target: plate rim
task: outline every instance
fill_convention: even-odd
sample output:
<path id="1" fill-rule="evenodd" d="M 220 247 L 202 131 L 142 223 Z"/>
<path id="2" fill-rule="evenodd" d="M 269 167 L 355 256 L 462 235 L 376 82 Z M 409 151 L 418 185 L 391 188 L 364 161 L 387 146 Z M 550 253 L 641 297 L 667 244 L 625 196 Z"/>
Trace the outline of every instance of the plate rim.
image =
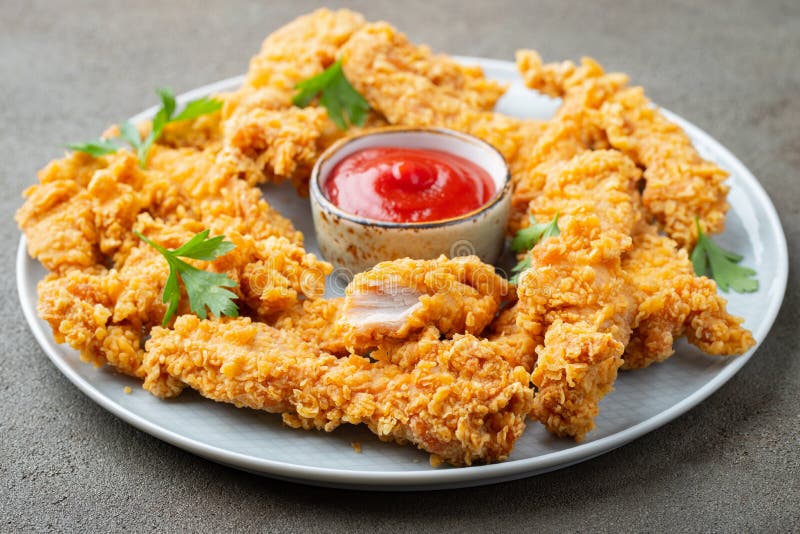
<path id="1" fill-rule="evenodd" d="M 242 470 L 285 480 L 332 487 L 383 490 L 439 489 L 482 485 L 532 476 L 591 459 L 630 442 L 677 418 L 706 399 L 735 375 L 751 358 L 772 328 L 783 303 L 788 277 L 788 248 L 783 228 L 775 206 L 758 180 L 736 156 L 702 129 L 664 108 L 659 108 L 668 118 L 679 125 L 693 138 L 699 140 L 732 163 L 732 174 L 736 174 L 756 196 L 751 202 L 763 206 L 767 216 L 766 224 L 777 236 L 777 291 L 773 298 L 760 329 L 753 334 L 757 342 L 756 346 L 721 369 L 719 373 L 691 394 L 661 412 L 625 429 L 599 439 L 542 455 L 493 464 L 431 471 L 385 471 L 347 470 L 294 464 L 235 452 L 176 433 L 128 409 L 105 395 L 90 382 L 79 375 L 58 353 L 58 346 L 36 314 L 35 303 L 26 299 L 25 287 L 30 287 L 27 265 L 34 260 L 27 255 L 25 235 L 21 236 L 17 251 L 16 266 L 17 290 L 24 316 L 37 342 L 60 372 L 93 401 L 128 424 L 161 440 L 204 458 Z M 176 98 L 180 102 L 228 89 L 241 84 L 246 76 L 240 75 L 204 85 L 183 93 Z M 482 67 L 516 72 L 512 61 L 466 56 L 453 56 L 457 61 L 476 64 Z M 154 105 L 129 119 L 137 122 L 153 115 L 158 107 Z"/>

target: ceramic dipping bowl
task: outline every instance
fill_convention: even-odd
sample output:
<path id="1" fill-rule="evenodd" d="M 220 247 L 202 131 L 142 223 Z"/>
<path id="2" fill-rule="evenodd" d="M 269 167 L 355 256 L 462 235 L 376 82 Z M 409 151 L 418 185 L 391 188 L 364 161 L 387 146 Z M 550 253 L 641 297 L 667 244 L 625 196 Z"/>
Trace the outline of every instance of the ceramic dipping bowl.
<path id="1" fill-rule="evenodd" d="M 310 200 L 318 245 L 324 258 L 341 270 L 354 274 L 367 270 L 379 262 L 401 258 L 432 259 L 444 254 L 450 257 L 476 255 L 484 262 L 493 263 L 502 252 L 510 210 L 511 194 L 511 182 L 507 163 L 501 154 L 489 144 L 473 136 L 446 129 L 407 129 L 389 128 L 344 139 L 334 144 L 322 154 L 313 168 L 310 184 Z M 450 153 L 471 161 L 487 171 L 495 185 L 496 192 L 481 208 L 450 219 L 426 222 L 394 222 L 375 220 L 348 213 L 332 203 L 324 194 L 324 185 L 330 173 L 342 159 L 359 150 L 376 147 L 393 147 L 436 150 Z"/>

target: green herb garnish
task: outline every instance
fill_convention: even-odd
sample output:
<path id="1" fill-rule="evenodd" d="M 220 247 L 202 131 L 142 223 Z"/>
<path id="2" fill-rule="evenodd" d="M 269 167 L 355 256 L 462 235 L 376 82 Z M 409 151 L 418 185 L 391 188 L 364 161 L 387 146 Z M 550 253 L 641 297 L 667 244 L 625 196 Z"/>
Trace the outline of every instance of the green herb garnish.
<path id="1" fill-rule="evenodd" d="M 108 154 L 114 153 L 121 147 L 112 139 L 108 139 L 100 138 L 96 140 L 83 143 L 65 145 L 68 149 L 79 152 L 84 152 L 94 157 L 97 157 Z"/>
<path id="2" fill-rule="evenodd" d="M 346 130 L 349 125 L 360 126 L 364 124 L 370 107 L 368 102 L 357 92 L 344 76 L 341 59 L 318 75 L 298 83 L 295 87 L 299 91 L 292 100 L 294 105 L 303 108 L 307 106 L 318 96 L 320 104 L 327 110 L 329 118 L 334 122 L 339 129 Z"/>
<path id="3" fill-rule="evenodd" d="M 529 217 L 531 225 L 518 231 L 512 240 L 511 245 L 512 250 L 517 253 L 529 250 L 539 242 L 549 237 L 554 237 L 559 235 L 558 220 L 559 215 L 557 212 L 552 220 L 546 223 L 537 223 L 533 217 Z M 512 269 L 512 273 L 516 273 L 508 280 L 513 284 L 517 285 L 521 273 L 531 266 L 531 257 L 527 253 L 524 258 L 517 263 Z"/>
<path id="4" fill-rule="evenodd" d="M 695 273 L 699 276 L 708 276 L 716 281 L 719 288 L 726 292 L 729 288 L 739 293 L 748 293 L 757 291 L 759 286 L 758 280 L 753 278 L 757 273 L 752 269 L 738 265 L 742 261 L 742 256 L 725 250 L 720 247 L 704 234 L 696 217 L 695 222 L 698 233 L 698 240 L 691 254 L 691 260 Z"/>
<path id="5" fill-rule="evenodd" d="M 537 243 L 541 240 L 549 237 L 558 236 L 560 233 L 558 226 L 558 220 L 559 214 L 556 214 L 552 220 L 546 223 L 537 223 L 533 217 L 529 218 L 531 225 L 518 231 L 511 242 L 511 247 L 514 252 L 520 252 L 529 250 Z"/>
<path id="6" fill-rule="evenodd" d="M 164 127 L 169 123 L 192 119 L 215 112 L 222 107 L 222 102 L 213 98 L 205 97 L 188 102 L 182 111 L 175 116 L 176 103 L 174 95 L 170 89 L 160 88 L 156 90 L 162 102 L 161 108 L 157 112 L 153 119 L 150 133 L 142 140 L 137 127 L 129 121 L 123 122 L 120 126 L 120 137 L 112 139 L 100 139 L 86 143 L 66 145 L 70 150 L 85 152 L 95 157 L 114 153 L 121 147 L 118 142 L 119 139 L 125 140 L 136 152 L 141 167 L 145 168 L 148 153 L 154 142 L 162 135 Z"/>
<path id="7" fill-rule="evenodd" d="M 226 315 L 232 317 L 238 316 L 238 307 L 232 300 L 239 298 L 236 294 L 225 288 L 238 286 L 236 282 L 223 273 L 216 273 L 199 269 L 183 261 L 179 257 L 190 258 L 199 260 L 212 261 L 234 249 L 235 245 L 225 239 L 224 235 L 208 238 L 209 230 L 203 230 L 179 248 L 172 250 L 167 249 L 155 243 L 138 232 L 133 231 L 138 237 L 161 253 L 168 263 L 170 270 L 162 295 L 162 302 L 169 305 L 162 321 L 162 326 L 166 326 L 176 313 L 180 298 L 179 279 L 183 281 L 189 299 L 191 310 L 202 319 L 206 319 L 206 308 L 216 316 Z"/>

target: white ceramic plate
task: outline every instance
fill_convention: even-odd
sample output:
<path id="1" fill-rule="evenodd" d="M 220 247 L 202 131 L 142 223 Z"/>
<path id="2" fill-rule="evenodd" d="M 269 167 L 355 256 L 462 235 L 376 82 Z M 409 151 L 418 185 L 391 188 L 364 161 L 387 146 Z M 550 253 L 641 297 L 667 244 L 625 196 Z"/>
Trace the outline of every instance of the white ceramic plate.
<path id="1" fill-rule="evenodd" d="M 17 279 L 22 309 L 35 337 L 51 360 L 73 383 L 97 403 L 134 426 L 158 438 L 216 462 L 274 477 L 327 486 L 378 489 L 427 489 L 481 485 L 534 475 L 580 462 L 612 450 L 676 418 L 705 399 L 727 381 L 746 363 L 758 347 L 737 358 L 723 359 L 703 355 L 683 342 L 678 346 L 677 354 L 666 362 L 640 371 L 621 373 L 614 391 L 602 401 L 596 430 L 581 444 L 551 437 L 540 424 L 531 423 L 507 462 L 466 468 L 430 468 L 427 454 L 410 447 L 380 442 L 364 428 L 343 427 L 331 434 L 293 430 L 282 426 L 278 416 L 211 402 L 190 391 L 172 401 L 162 401 L 142 390 L 135 380 L 81 362 L 76 351 L 54 342 L 49 326 L 36 316 L 36 284 L 46 273 L 41 265 L 27 256 L 24 237 L 18 246 Z M 702 154 L 731 172 L 730 210 L 725 233 L 717 237 L 719 244 L 744 255 L 743 264 L 756 268 L 761 288 L 756 294 L 727 294 L 730 312 L 744 317 L 759 344 L 765 339 L 782 302 L 788 273 L 787 245 L 775 208 L 754 176 L 731 153 L 700 129 L 671 113 L 666 114 L 687 131 Z M 551 116 L 558 103 L 524 88 L 511 62 L 461 57 L 466 62 L 481 64 L 487 75 L 513 84 L 498 106 L 498 110 L 515 116 L 545 118 Z M 269 201 L 305 233 L 307 250 L 317 253 L 308 200 L 298 198 L 290 187 L 267 187 L 264 192 Z M 202 87 L 183 95 L 181 101 L 240 86 L 241 76 Z M 356 454 L 350 443 L 361 442 L 364 452 Z M 154 107 L 133 119 L 143 119 L 154 112 Z M 123 394 L 125 385 L 135 388 L 133 394 Z"/>

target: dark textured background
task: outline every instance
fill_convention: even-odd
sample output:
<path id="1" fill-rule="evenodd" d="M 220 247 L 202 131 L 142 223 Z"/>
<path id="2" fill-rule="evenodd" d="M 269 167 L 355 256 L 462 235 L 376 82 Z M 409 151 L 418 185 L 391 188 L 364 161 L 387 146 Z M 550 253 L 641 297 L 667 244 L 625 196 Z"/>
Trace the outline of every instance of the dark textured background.
<path id="1" fill-rule="evenodd" d="M 35 180 L 35 170 L 61 153 L 64 142 L 94 137 L 110 123 L 153 104 L 152 88 L 166 83 L 178 92 L 241 73 L 267 33 L 318 4 L 304 1 L 279 2 L 32 2 L 0 0 L 0 168 L 3 256 L 0 355 L 0 530 L 43 529 L 102 531 L 261 529 L 299 531 L 440 531 L 444 530 L 519 531 L 709 530 L 798 531 L 800 518 L 800 370 L 798 342 L 798 272 L 792 270 L 782 312 L 770 335 L 751 362 L 721 390 L 685 416 L 616 451 L 577 466 L 546 475 L 491 487 L 428 493 L 384 494 L 319 489 L 261 478 L 210 463 L 135 430 L 94 404 L 57 371 L 34 341 L 18 309 L 13 260 L 19 233 L 10 217 L 20 204 L 19 192 Z M 562 3 L 558 2 L 400 1 L 351 3 L 371 19 L 386 18 L 418 41 L 447 52 L 510 59 L 518 47 L 536 47 L 548 61 L 590 54 L 611 69 L 623 70 L 644 86 L 653 100 L 694 122 L 731 149 L 760 180 L 778 208 L 788 238 L 792 265 L 797 265 L 800 232 L 798 167 L 800 163 L 800 3 L 796 2 L 697 2 L 691 1 Z"/>

